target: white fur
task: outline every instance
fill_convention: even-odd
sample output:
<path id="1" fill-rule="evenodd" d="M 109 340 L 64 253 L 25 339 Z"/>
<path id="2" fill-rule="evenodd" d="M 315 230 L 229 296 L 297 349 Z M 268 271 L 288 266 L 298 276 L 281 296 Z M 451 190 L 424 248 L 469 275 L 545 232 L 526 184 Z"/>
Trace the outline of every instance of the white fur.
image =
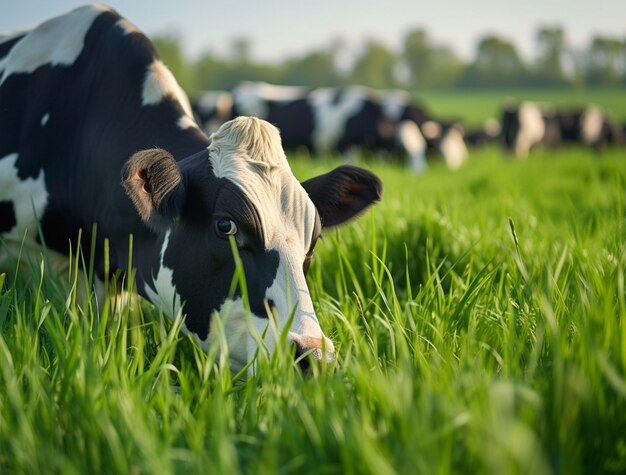
<path id="1" fill-rule="evenodd" d="M 47 123 L 50 117 L 50 115 L 51 114 L 47 113 L 43 115 L 41 119 L 41 126 L 44 127 Z"/>
<path id="2" fill-rule="evenodd" d="M 142 93 L 142 106 L 157 105 L 167 97 L 171 98 L 180 103 L 186 115 L 193 118 L 192 110 L 188 98 L 176 81 L 170 70 L 159 60 L 155 60 L 148 68 L 144 81 Z"/>
<path id="3" fill-rule="evenodd" d="M 581 137 L 584 144 L 590 145 L 597 141 L 601 133 L 604 119 L 603 114 L 600 108 L 596 106 L 589 106 L 582 115 L 580 120 L 581 124 Z"/>
<path id="4" fill-rule="evenodd" d="M 184 115 L 179 118 L 177 122 L 177 126 L 181 129 L 184 129 L 197 127 L 195 120 L 191 117 L 187 115 Z"/>
<path id="5" fill-rule="evenodd" d="M 441 152 L 448 167 L 453 170 L 460 168 L 467 160 L 468 156 L 468 151 L 464 141 L 462 132 L 455 127 L 452 127 L 445 136 L 440 145 Z"/>
<path id="6" fill-rule="evenodd" d="M 116 27 L 117 26 L 123 30 L 124 30 L 125 34 L 140 33 L 141 33 L 141 30 L 132 23 L 126 19 L 122 18 L 116 23 Z"/>
<path id="7" fill-rule="evenodd" d="M 398 121 L 407 104 L 411 104 L 411 97 L 405 90 L 392 90 L 384 93 L 381 98 L 381 102 L 384 115 L 388 118 L 392 120 Z"/>
<path id="8" fill-rule="evenodd" d="M 80 54 L 84 46 L 84 38 L 97 16 L 110 9 L 102 5 L 94 4 L 78 8 L 65 15 L 53 18 L 39 25 L 13 47 L 11 51 L 0 63 L 0 71 L 2 75 L 0 79 L 0 86 L 11 74 L 22 73 L 29 73 L 46 64 L 57 65 L 72 65 Z"/>
<path id="9" fill-rule="evenodd" d="M 294 341 L 305 338 L 324 340 L 327 350 L 331 354 L 332 343 L 324 337 L 316 317 L 302 268 L 306 253 L 310 247 L 316 212 L 315 207 L 305 191 L 292 173 L 282 149 L 277 129 L 265 121 L 250 117 L 240 117 L 225 124 L 212 137 L 212 142 L 209 148 L 209 158 L 216 176 L 230 180 L 241 189 L 257 210 L 260 218 L 265 248 L 278 251 L 279 265 L 274 281 L 264 296 L 275 303 L 277 312 L 277 330 L 266 335 L 266 344 L 271 351 L 278 333 L 284 328 L 295 309 L 295 313 L 289 332 L 289 338 Z M 235 341 L 246 325 L 245 312 L 233 312 L 231 307 L 228 330 Z M 233 356 L 244 360 L 252 356 L 249 348 L 256 348 L 256 339 L 247 331 L 246 336 L 247 344 L 235 343 L 236 351 L 248 353 Z M 252 317 L 253 324 L 261 334 L 267 322 L 264 315 Z"/>
<path id="10" fill-rule="evenodd" d="M 352 88 L 341 96 L 341 100 L 337 102 L 333 101 L 335 94 L 335 90 L 328 88 L 320 88 L 311 93 L 310 98 L 314 113 L 315 119 L 315 127 L 313 135 L 313 144 L 318 152 L 327 152 L 333 150 L 336 146 L 343 132 L 348 118 L 355 114 L 363 104 L 366 97 L 364 90 L 357 88 Z"/>
<path id="11" fill-rule="evenodd" d="M 410 166 L 413 171 L 417 173 L 423 172 L 427 168 L 426 155 L 426 141 L 415 123 L 411 121 L 403 121 L 398 124 L 397 139 L 398 141 L 409 154 Z"/>
<path id="12" fill-rule="evenodd" d="M 526 158 L 530 152 L 531 148 L 541 143 L 545 134 L 545 122 L 542 115 L 542 111 L 539 105 L 527 102 L 525 102 L 520 105 L 518 113 L 519 115 L 519 130 L 515 145 L 515 153 L 518 158 Z"/>
<path id="13" fill-rule="evenodd" d="M 19 179 L 16 163 L 19 154 L 13 153 L 0 159 L 0 201 L 9 201 L 13 203 L 17 225 L 7 233 L 3 234 L 2 238 L 21 241 L 27 229 L 30 239 L 35 239 L 37 232 L 37 219 L 41 218 L 45 210 L 48 200 L 48 193 L 45 186 L 44 173 L 42 169 L 36 178 Z"/>
<path id="14" fill-rule="evenodd" d="M 263 82 L 252 82 L 246 81 L 238 85 L 235 91 L 239 93 L 257 97 L 270 101 L 290 101 L 299 99 L 305 97 L 307 89 L 303 87 L 295 86 L 286 86 L 274 85 Z"/>
<path id="15" fill-rule="evenodd" d="M 164 264 L 164 255 L 167 249 L 169 242 L 170 231 L 167 230 L 160 253 L 160 265 L 158 270 L 156 276 L 152 276 L 155 291 L 146 282 L 144 290 L 150 301 L 162 310 L 169 318 L 174 319 L 180 310 L 181 306 L 181 299 L 173 283 L 173 271 Z"/>

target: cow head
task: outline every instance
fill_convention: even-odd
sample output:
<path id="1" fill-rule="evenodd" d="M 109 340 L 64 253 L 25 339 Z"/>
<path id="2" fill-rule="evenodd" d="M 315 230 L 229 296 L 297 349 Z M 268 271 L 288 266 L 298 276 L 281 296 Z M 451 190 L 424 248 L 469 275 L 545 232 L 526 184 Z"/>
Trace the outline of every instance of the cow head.
<path id="1" fill-rule="evenodd" d="M 344 166 L 300 184 L 292 174 L 282 148 L 278 130 L 265 121 L 250 117 L 240 117 L 226 123 L 214 134 L 208 150 L 177 162 L 168 152 L 158 149 L 141 151 L 131 157 L 126 167 L 124 185 L 142 219 L 160 235 L 145 282 L 145 295 L 170 316 L 175 316 L 181 306 L 186 317 L 185 329 L 195 336 L 206 351 L 217 336 L 215 312 L 219 312 L 228 341 L 231 368 L 238 369 L 253 357 L 261 340 L 271 352 L 284 333 L 298 354 L 310 351 L 315 360 L 332 359 L 334 355 L 333 343 L 322 333 L 305 279 L 315 244 L 322 230 L 343 224 L 380 199 L 382 191 L 381 181 L 368 171 L 350 166 Z M 241 260 L 245 276 L 245 293 L 239 285 L 232 293 L 233 276 L 236 268 L 232 250 L 233 243 Z"/>

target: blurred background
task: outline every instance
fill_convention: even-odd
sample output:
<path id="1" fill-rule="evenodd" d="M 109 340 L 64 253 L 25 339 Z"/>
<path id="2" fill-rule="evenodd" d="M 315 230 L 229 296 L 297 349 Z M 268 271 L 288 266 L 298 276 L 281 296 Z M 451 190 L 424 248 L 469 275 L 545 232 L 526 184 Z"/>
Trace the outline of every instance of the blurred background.
<path id="1" fill-rule="evenodd" d="M 285 85 L 322 86 L 363 85 L 378 89 L 403 88 L 437 115 L 461 120 L 468 127 L 478 126 L 491 117 L 498 117 L 502 103 L 506 98 L 540 101 L 569 106 L 599 105 L 620 122 L 626 122 L 626 54 L 626 3 L 622 0 L 579 1 L 551 0 L 502 1 L 491 0 L 432 2 L 401 0 L 385 2 L 344 1 L 292 2 L 261 2 L 246 0 L 232 2 L 138 0 L 108 2 L 154 40 L 163 59 L 192 99 L 199 97 L 202 91 L 230 89 L 243 80 L 260 81 Z M 83 3 L 73 0 L 39 1 L 4 2 L 0 16 L 0 31 L 35 25 L 48 18 L 65 12 Z"/>

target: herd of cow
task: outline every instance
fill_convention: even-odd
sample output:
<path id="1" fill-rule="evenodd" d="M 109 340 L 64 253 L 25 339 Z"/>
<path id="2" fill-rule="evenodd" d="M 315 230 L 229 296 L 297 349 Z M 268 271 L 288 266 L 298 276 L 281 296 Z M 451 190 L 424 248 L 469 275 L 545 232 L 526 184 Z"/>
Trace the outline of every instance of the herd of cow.
<path id="1" fill-rule="evenodd" d="M 363 88 L 309 89 L 246 83 L 229 92 L 206 93 L 194 108 L 147 38 L 138 28 L 107 6 L 94 3 L 49 20 L 32 29 L 0 34 L 0 272 L 13 272 L 17 256 L 39 256 L 44 243 L 49 256 L 63 259 L 80 245 L 85 250 L 95 243 L 95 279 L 105 279 L 110 269 L 125 275 L 133 268 L 139 293 L 172 318 L 184 315 L 183 329 L 207 350 L 225 331 L 232 368 L 243 369 L 261 347 L 271 351 L 286 340 L 301 361 L 305 353 L 318 361 L 334 359 L 334 346 L 321 330 L 307 286 L 306 276 L 316 242 L 323 230 L 340 226 L 359 215 L 382 198 L 383 185 L 377 176 L 362 168 L 346 165 L 300 183 L 291 172 L 283 147 L 308 149 L 312 153 L 332 151 L 347 153 L 356 146 L 406 154 L 414 171 L 424 171 L 428 153 L 439 153 L 453 169 L 467 160 L 466 135 L 458 124 L 434 120 L 403 93 L 373 93 Z M 506 113 L 503 134 L 520 154 L 549 135 L 552 126 L 536 106 L 525 105 Z M 585 112 L 570 129 L 561 129 L 561 138 L 579 135 L 590 144 L 602 145 L 595 114 Z M 231 285 L 236 266 L 232 247 L 236 248 L 245 273 L 247 296 Z M 225 326 L 216 325 L 215 314 L 221 315 Z M 194 114 L 210 134 L 198 126 Z M 129 249 L 129 235 L 133 236 L 133 249 Z"/>
<path id="2" fill-rule="evenodd" d="M 585 108 L 556 110 L 552 107 L 530 102 L 504 105 L 500 120 L 492 119 L 481 129 L 467 130 L 460 121 L 446 120 L 433 116 L 423 107 L 413 100 L 408 92 L 400 90 L 378 91 L 359 86 L 336 88 L 312 88 L 274 85 L 258 82 L 244 82 L 229 91 L 207 91 L 192 105 L 196 119 L 208 134 L 213 132 L 224 122 L 240 115 L 253 115 L 267 120 L 279 128 L 284 145 L 289 148 L 305 150 L 312 154 L 337 153 L 346 156 L 356 148 L 390 156 L 394 155 L 407 162 L 414 172 L 425 171 L 429 160 L 441 158 L 451 170 L 460 167 L 468 158 L 468 149 L 498 143 L 516 157 L 525 158 L 532 149 L 542 146 L 555 148 L 564 143 L 576 143 L 601 149 L 610 144 L 624 144 L 624 129 L 597 106 L 591 105 Z"/>

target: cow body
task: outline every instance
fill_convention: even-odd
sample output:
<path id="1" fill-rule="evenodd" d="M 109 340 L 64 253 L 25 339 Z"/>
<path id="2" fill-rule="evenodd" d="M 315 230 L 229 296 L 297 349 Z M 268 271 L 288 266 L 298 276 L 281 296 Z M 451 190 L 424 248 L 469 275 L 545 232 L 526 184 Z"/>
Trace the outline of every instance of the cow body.
<path id="1" fill-rule="evenodd" d="M 505 148 L 515 153 L 516 157 L 525 158 L 534 147 L 545 146 L 554 148 L 564 144 L 573 144 L 585 146 L 600 150 L 610 144 L 624 144 L 624 136 L 618 125 L 603 111 L 599 107 L 592 105 L 584 108 L 574 109 L 561 109 L 557 110 L 534 102 L 524 102 L 518 105 L 507 105 L 504 109 L 502 115 L 502 137 Z"/>
<path id="2" fill-rule="evenodd" d="M 173 318 L 181 311 L 185 316 L 184 329 L 207 350 L 215 338 L 214 316 L 217 311 L 225 320 L 231 366 L 238 370 L 254 355 L 260 334 L 271 351 L 287 324 L 288 339 L 301 351 L 312 351 L 316 359 L 333 356 L 333 346 L 320 329 L 306 285 L 305 270 L 322 227 L 338 226 L 379 199 L 382 185 L 371 172 L 347 166 L 300 184 L 291 173 L 276 129 L 266 122 L 246 116 L 224 124 L 210 140 L 195 124 L 188 99 L 159 58 L 152 44 L 136 27 L 104 5 L 90 5 L 45 22 L 34 30 L 0 38 L 0 235 L 4 259 L 13 247 L 38 245 L 42 236 L 48 249 L 63 255 L 76 248 L 80 230 L 83 250 L 95 239 L 95 275 L 105 278 L 104 241 L 109 240 L 109 267 L 128 273 L 129 236 L 133 234 L 132 262 L 139 292 Z M 230 242 L 237 246 L 247 279 L 247 300 L 239 287 L 233 295 L 229 291 L 235 270 Z"/>
<path id="3" fill-rule="evenodd" d="M 455 170 L 462 166 L 468 160 L 468 153 L 464 138 L 464 130 L 459 121 L 446 121 L 432 117 L 424 108 L 414 102 L 407 92 L 402 90 L 379 92 L 379 99 L 382 104 L 387 118 L 399 124 L 413 123 L 417 125 L 425 140 L 427 154 L 442 157 L 449 168 Z"/>
<path id="4" fill-rule="evenodd" d="M 387 116 L 382 103 L 373 92 L 363 87 L 329 88 L 308 88 L 292 86 L 278 86 L 265 83 L 243 82 L 231 91 L 231 118 L 241 115 L 253 115 L 264 119 L 280 128 L 284 146 L 296 149 L 303 148 L 314 154 L 339 152 L 345 156 L 354 148 L 391 154 L 401 154 L 407 158 L 412 169 L 418 173 L 426 168 L 425 156 L 426 143 L 418 127 L 409 122 L 399 122 Z M 208 127 L 215 127 L 218 106 L 210 99 L 217 93 L 209 92 L 202 96 L 196 105 L 201 122 Z"/>

